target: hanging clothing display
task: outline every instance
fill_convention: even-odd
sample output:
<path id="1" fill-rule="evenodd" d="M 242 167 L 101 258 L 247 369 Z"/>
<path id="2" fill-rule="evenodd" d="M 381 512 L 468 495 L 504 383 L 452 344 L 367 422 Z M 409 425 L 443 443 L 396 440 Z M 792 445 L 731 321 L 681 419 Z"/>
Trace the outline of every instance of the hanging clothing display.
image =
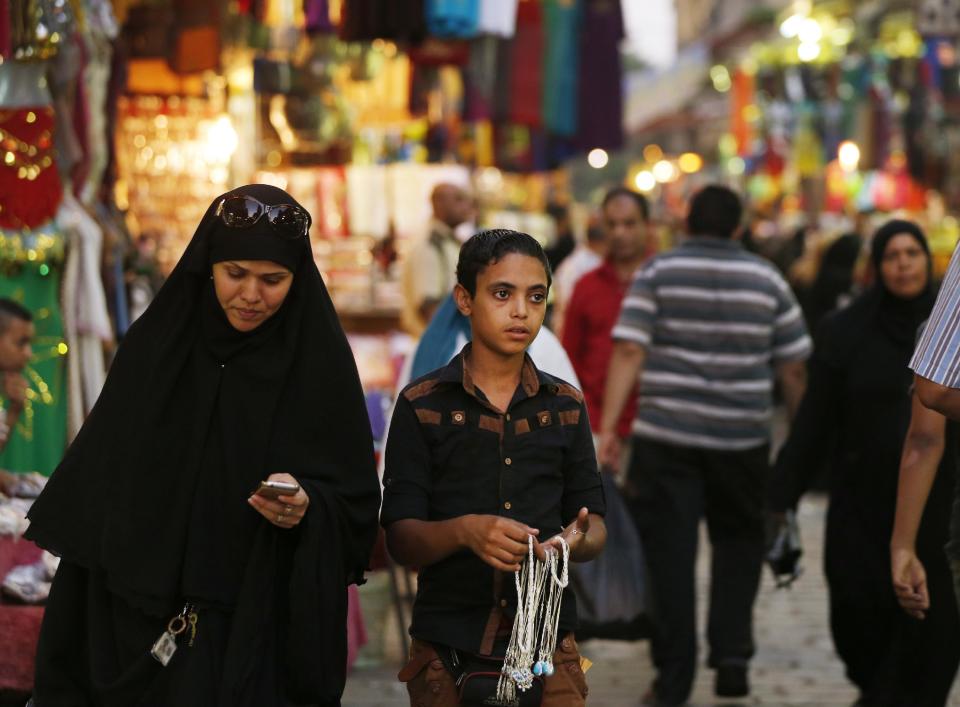
<path id="1" fill-rule="evenodd" d="M 473 41 L 470 46 L 470 56 L 468 64 L 464 71 L 464 98 L 463 119 L 469 121 L 491 120 L 493 116 L 498 78 L 498 55 L 500 40 L 490 35 Z"/>
<path id="2" fill-rule="evenodd" d="M 444 38 L 468 38 L 477 35 L 480 7 L 480 0 L 426 0 L 426 15 L 427 27 L 431 35 Z"/>
<path id="3" fill-rule="evenodd" d="M 488 34 L 506 38 L 513 37 L 516 31 L 517 13 L 518 0 L 479 0 L 479 11 L 477 25 L 478 32 L 482 34 Z"/>
<path id="4" fill-rule="evenodd" d="M 349 165 L 346 170 L 346 189 L 349 220 L 353 234 L 360 234 L 380 238 L 387 234 L 389 227 L 389 213 L 384 196 L 387 192 L 387 168 L 381 165 L 375 166 Z"/>
<path id="5" fill-rule="evenodd" d="M 0 63 L 0 238 L 0 296 L 13 298 L 33 313 L 36 329 L 33 358 L 24 371 L 30 390 L 23 412 L 0 456 L 0 468 L 16 471 L 50 474 L 62 456 L 66 441 L 66 410 L 65 349 L 59 297 L 64 258 L 64 240 L 52 219 L 62 198 L 62 188 L 54 155 L 54 112 L 46 78 L 48 63 L 43 61 L 23 62 L 10 60 Z M 24 3 L 12 3 L 11 11 L 22 12 Z M 21 39 L 15 37 L 15 51 Z"/>
<path id="6" fill-rule="evenodd" d="M 31 391 L 21 416 L 0 456 L 0 468 L 20 472 L 36 471 L 48 476 L 60 461 L 66 445 L 67 386 L 66 381 L 66 347 L 59 298 L 64 262 L 64 238 L 51 220 L 28 232 L 0 229 L 0 297 L 15 299 L 33 313 L 36 331 L 33 347 L 34 355 L 25 372 Z"/>
<path id="7" fill-rule="evenodd" d="M 73 354 L 70 359 L 71 423 L 69 432 L 73 437 L 98 398 L 106 377 L 106 363 L 104 357 L 104 345 L 113 341 L 113 334 L 100 269 L 102 254 L 103 234 L 98 224 L 72 195 L 66 193 L 57 216 L 57 222 L 67 238 L 68 250 L 66 271 L 67 279 L 64 289 L 64 319 L 67 338 Z M 83 413 L 76 418 L 77 411 Z"/>
<path id="8" fill-rule="evenodd" d="M 513 45 L 512 68 L 511 72 L 509 120 L 514 123 L 536 127 L 542 123 L 542 108 L 541 99 L 543 87 L 542 79 L 545 41 L 542 9 L 538 0 L 521 0 L 518 6 L 516 35 Z"/>
<path id="9" fill-rule="evenodd" d="M 109 158 L 109 145 L 112 136 L 108 129 L 107 103 L 113 54 L 112 43 L 118 35 L 119 30 L 108 0 L 90 0 L 91 10 L 86 16 L 87 31 L 78 35 L 84 44 L 86 59 L 83 69 L 83 78 L 87 107 L 87 143 L 89 158 L 87 172 L 82 182 L 74 184 L 75 193 L 83 204 L 92 204 L 98 197 L 98 192 L 103 181 Z"/>
<path id="10" fill-rule="evenodd" d="M 346 41 L 362 41 L 378 39 L 389 39 L 417 43 L 423 40 L 427 34 L 425 7 L 425 0 L 344 0 L 340 30 L 340 38 Z"/>
<path id="11" fill-rule="evenodd" d="M 8 61 L 0 64 L 0 191 L 0 227 L 13 229 L 32 228 L 39 226 L 53 217 L 61 196 L 62 189 L 54 158 L 54 116 L 51 96 L 47 86 L 45 75 L 47 64 L 43 62 L 27 63 Z"/>
<path id="12" fill-rule="evenodd" d="M 577 146 L 584 151 L 600 148 L 608 150 L 622 149 L 624 142 L 623 115 L 623 76 L 620 46 L 625 36 L 622 7 L 619 0 L 583 0 L 583 14 L 579 40 L 580 44 L 577 87 L 578 96 L 577 117 Z"/>
<path id="13" fill-rule="evenodd" d="M 558 136 L 570 137 L 576 134 L 578 117 L 578 69 L 580 53 L 580 38 L 581 0 L 544 0 L 543 7 L 545 16 L 546 42 L 543 63 L 543 125 L 547 131 Z"/>

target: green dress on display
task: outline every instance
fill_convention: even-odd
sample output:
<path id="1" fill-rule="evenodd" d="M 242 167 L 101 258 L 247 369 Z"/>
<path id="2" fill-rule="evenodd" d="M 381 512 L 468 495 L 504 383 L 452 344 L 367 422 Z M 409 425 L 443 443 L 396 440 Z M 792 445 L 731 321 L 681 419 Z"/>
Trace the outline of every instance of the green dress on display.
<path id="1" fill-rule="evenodd" d="M 29 385 L 25 407 L 0 458 L 0 469 L 22 472 L 34 471 L 50 475 L 61 460 L 66 444 L 67 422 L 67 380 L 65 358 L 67 353 L 59 296 L 64 260 L 64 239 L 52 222 L 42 227 L 28 232 L 0 230 L 0 297 L 10 298 L 24 305 L 33 313 L 36 331 L 33 347 L 33 358 L 24 373 Z"/>

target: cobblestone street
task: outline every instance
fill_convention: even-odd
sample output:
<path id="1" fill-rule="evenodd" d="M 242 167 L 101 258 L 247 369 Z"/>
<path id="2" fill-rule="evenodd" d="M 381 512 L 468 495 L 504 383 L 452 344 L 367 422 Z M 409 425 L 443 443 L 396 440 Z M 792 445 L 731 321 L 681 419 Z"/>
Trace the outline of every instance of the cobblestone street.
<path id="1" fill-rule="evenodd" d="M 806 572 L 791 590 L 776 590 L 767 571 L 757 604 L 755 617 L 758 652 L 751 669 L 752 696 L 744 700 L 721 700 L 713 697 L 713 672 L 703 667 L 698 673 L 691 707 L 755 705 L 844 707 L 853 703 L 858 695 L 843 676 L 842 665 L 834 653 L 827 622 L 827 597 L 821 570 L 821 543 L 826 502 L 821 498 L 811 498 L 800 507 L 800 521 L 806 555 L 803 562 Z M 346 707 L 400 707 L 408 704 L 405 690 L 395 677 L 400 660 L 398 635 L 393 615 L 369 610 L 374 603 L 386 603 L 386 578 L 376 577 L 361 590 L 371 641 L 349 679 L 343 703 Z M 632 643 L 592 641 L 581 644 L 581 652 L 594 663 L 587 676 L 590 687 L 589 704 L 608 707 L 637 706 L 653 675 L 646 642 Z M 705 589 L 708 576 L 707 553 L 702 552 L 698 569 L 701 627 L 705 608 Z M 951 707 L 960 706 L 960 690 L 955 689 L 950 702 Z"/>

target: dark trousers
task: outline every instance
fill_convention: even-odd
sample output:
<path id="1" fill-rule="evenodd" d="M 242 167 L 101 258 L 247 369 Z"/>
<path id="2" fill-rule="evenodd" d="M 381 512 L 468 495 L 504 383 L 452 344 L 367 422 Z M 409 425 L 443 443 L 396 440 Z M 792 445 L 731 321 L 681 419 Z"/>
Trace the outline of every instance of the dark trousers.
<path id="1" fill-rule="evenodd" d="M 669 704 L 683 704 L 691 692 L 697 659 L 695 572 L 700 518 L 706 517 L 712 551 L 708 638 L 711 668 L 726 664 L 745 665 L 754 654 L 752 614 L 761 574 L 764 543 L 763 501 L 769 466 L 767 446 L 741 451 L 715 451 L 662 444 L 647 439 L 635 438 L 626 492 L 643 542 L 649 569 L 653 618 L 652 655 L 658 674 L 653 689 L 659 701 Z"/>

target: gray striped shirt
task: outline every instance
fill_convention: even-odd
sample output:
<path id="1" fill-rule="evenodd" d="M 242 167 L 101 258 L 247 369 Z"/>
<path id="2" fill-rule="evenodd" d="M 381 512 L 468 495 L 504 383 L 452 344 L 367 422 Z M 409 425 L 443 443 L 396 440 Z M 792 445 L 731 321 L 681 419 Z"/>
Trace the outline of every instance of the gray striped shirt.
<path id="1" fill-rule="evenodd" d="M 635 277 L 612 335 L 615 339 L 639 343 L 647 349 L 638 408 L 632 431 L 638 436 L 683 446 L 724 450 L 751 449 L 769 442 L 774 364 L 804 359 L 810 355 L 811 344 L 800 308 L 786 281 L 770 263 L 745 251 L 737 241 L 698 236 L 651 260 Z"/>
<path id="2" fill-rule="evenodd" d="M 954 252 L 932 312 L 908 367 L 921 377 L 950 388 L 960 388 L 960 246 Z"/>

